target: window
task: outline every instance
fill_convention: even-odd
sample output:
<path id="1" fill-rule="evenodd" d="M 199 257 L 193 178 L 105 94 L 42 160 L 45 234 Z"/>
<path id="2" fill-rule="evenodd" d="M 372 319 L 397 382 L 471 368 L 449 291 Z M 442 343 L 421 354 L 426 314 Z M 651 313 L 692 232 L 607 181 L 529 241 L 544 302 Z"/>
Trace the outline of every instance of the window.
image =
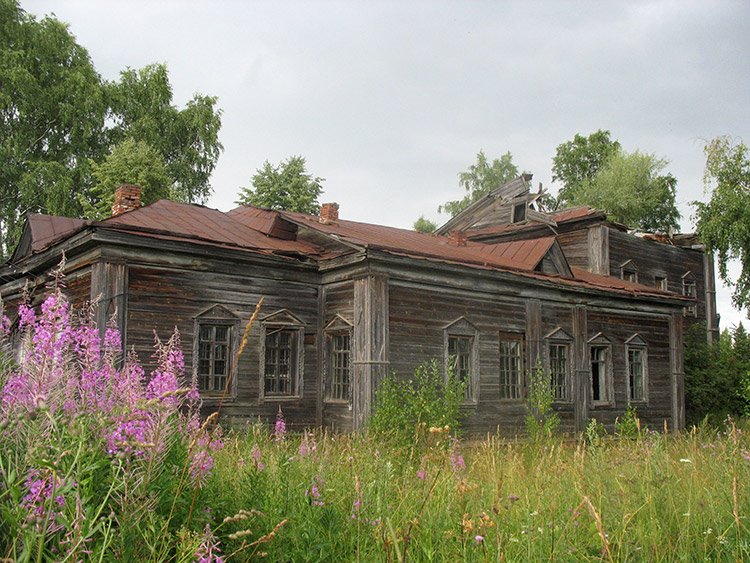
<path id="1" fill-rule="evenodd" d="M 593 406 L 611 404 L 613 401 L 611 343 L 600 333 L 589 341 L 590 359 L 591 389 L 591 398 Z"/>
<path id="2" fill-rule="evenodd" d="M 233 353 L 237 346 L 236 340 L 239 333 L 240 319 L 225 307 L 221 305 L 215 305 L 198 315 L 194 319 L 193 358 L 193 374 L 198 388 L 206 400 L 211 400 L 215 398 L 231 399 L 236 393 L 236 374 L 237 366 L 233 365 Z"/>
<path id="3" fill-rule="evenodd" d="M 337 314 L 325 328 L 326 344 L 326 357 L 325 362 L 327 370 L 326 389 L 326 400 L 332 402 L 349 402 L 351 398 L 351 358 L 352 324 Z"/>
<path id="4" fill-rule="evenodd" d="M 572 360 L 571 347 L 573 339 L 563 329 L 558 328 L 546 337 L 547 345 L 547 364 L 550 381 L 550 386 L 555 401 L 570 401 L 570 383 L 572 371 Z"/>
<path id="5" fill-rule="evenodd" d="M 261 362 L 261 382 L 262 398 L 268 399 L 273 398 L 296 397 L 301 396 L 302 382 L 303 350 L 304 324 L 287 310 L 281 310 L 262 319 L 261 338 L 262 345 Z"/>
<path id="6" fill-rule="evenodd" d="M 478 384 L 479 380 L 478 367 L 478 330 L 469 322 L 462 317 L 444 328 L 445 358 L 445 373 L 447 378 L 448 374 L 452 374 L 464 383 L 465 402 L 475 403 L 478 399 Z"/>
<path id="7" fill-rule="evenodd" d="M 527 214 L 526 215 L 527 206 L 526 201 L 521 202 L 523 203 L 518 203 L 513 206 L 513 210 L 512 223 L 519 223 L 525 221 Z"/>
<path id="8" fill-rule="evenodd" d="M 638 283 L 638 271 L 635 264 L 632 260 L 628 260 L 620 266 L 620 275 L 621 279 L 634 283 Z"/>
<path id="9" fill-rule="evenodd" d="M 654 284 L 656 289 L 658 289 L 664 291 L 668 291 L 668 282 L 667 277 L 663 276 L 658 276 L 658 275 L 654 277 L 655 282 Z"/>
<path id="10" fill-rule="evenodd" d="M 523 344 L 523 335 L 515 333 L 505 333 L 501 332 L 499 338 L 499 373 L 500 395 L 500 399 L 522 399 L 524 395 L 523 378 L 523 359 L 524 355 Z"/>
<path id="11" fill-rule="evenodd" d="M 640 336 L 636 334 L 626 341 L 626 352 L 628 400 L 634 402 L 647 400 L 647 348 L 646 343 Z"/>
<path id="12" fill-rule="evenodd" d="M 199 335 L 198 387 L 200 391 L 220 393 L 225 391 L 231 354 L 231 325 L 200 324 Z"/>
<path id="13" fill-rule="evenodd" d="M 695 299 L 697 298 L 697 292 L 696 283 L 691 272 L 688 272 L 682 276 L 683 290 L 683 296 L 689 297 Z M 684 316 L 695 317 L 697 316 L 697 303 L 692 303 L 685 307 L 683 311 Z"/>

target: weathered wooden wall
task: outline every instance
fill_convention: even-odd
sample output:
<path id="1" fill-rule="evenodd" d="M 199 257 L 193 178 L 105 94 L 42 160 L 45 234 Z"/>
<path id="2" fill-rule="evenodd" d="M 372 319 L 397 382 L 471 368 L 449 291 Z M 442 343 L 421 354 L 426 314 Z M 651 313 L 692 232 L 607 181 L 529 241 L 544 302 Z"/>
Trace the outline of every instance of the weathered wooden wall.
<path id="1" fill-rule="evenodd" d="M 337 314 L 352 324 L 354 316 L 354 281 L 349 281 L 324 285 L 322 290 L 324 298 L 324 315 L 323 326 L 330 322 Z M 353 406 L 351 400 L 344 404 L 338 402 L 326 401 L 322 384 L 321 387 L 322 415 L 322 424 L 326 427 L 338 431 L 351 431 L 353 427 Z M 322 378 L 328 377 L 328 366 L 323 365 L 321 371 Z"/>
<path id="2" fill-rule="evenodd" d="M 217 304 L 226 308 L 241 320 L 239 330 L 243 331 L 260 297 L 265 299 L 259 318 L 286 308 L 305 323 L 303 387 L 300 398 L 273 398 L 259 399 L 261 382 L 260 365 L 260 321 L 253 326 L 243 354 L 239 361 L 237 373 L 237 394 L 235 399 L 224 403 L 222 413 L 234 419 L 253 419 L 257 417 L 272 421 L 280 405 L 291 427 L 311 426 L 317 423 L 316 411 L 319 377 L 318 346 L 318 286 L 315 282 L 279 281 L 279 271 L 273 277 L 259 267 L 247 269 L 253 275 L 242 275 L 217 271 L 210 273 L 174 268 L 131 265 L 128 269 L 128 290 L 127 323 L 128 347 L 134 347 L 146 369 L 154 367 L 152 354 L 155 331 L 161 339 L 168 339 L 176 326 L 180 333 L 188 375 L 192 374 L 194 326 L 195 317 Z"/>

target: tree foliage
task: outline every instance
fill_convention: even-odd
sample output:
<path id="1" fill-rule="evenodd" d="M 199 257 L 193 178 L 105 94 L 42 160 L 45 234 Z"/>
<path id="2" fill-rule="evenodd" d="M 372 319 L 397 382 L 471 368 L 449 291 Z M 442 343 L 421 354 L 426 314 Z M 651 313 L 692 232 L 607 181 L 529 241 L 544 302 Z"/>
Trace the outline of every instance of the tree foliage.
<path id="1" fill-rule="evenodd" d="M 567 203 L 574 205 L 587 205 L 607 212 L 610 219 L 640 230 L 665 233 L 678 228 L 680 215 L 676 205 L 676 179 L 670 174 L 660 174 L 666 165 L 666 161 L 638 151 L 631 153 L 620 151 L 608 158 L 592 178 L 585 179 L 575 187 L 567 192 Z"/>
<path id="2" fill-rule="evenodd" d="M 439 207 L 437 211 L 448 213 L 454 216 L 491 191 L 516 178 L 519 174 L 518 169 L 513 162 L 511 153 L 507 152 L 497 159 L 493 159 L 490 163 L 482 149 L 477 155 L 477 161 L 465 171 L 459 174 L 459 184 L 467 193 L 462 199 L 449 201 Z"/>
<path id="3" fill-rule="evenodd" d="M 746 145 L 742 142 L 734 143 L 727 137 L 718 137 L 706 145 L 705 150 L 707 159 L 704 179 L 707 189 L 711 189 L 711 196 L 708 203 L 694 202 L 696 208 L 697 232 L 701 240 L 710 252 L 718 252 L 719 273 L 722 280 L 729 285 L 733 283 L 728 271 L 728 261 L 739 258 L 741 265 L 741 273 L 736 281 L 732 298 L 734 305 L 739 308 L 747 307 L 750 303 L 750 154 Z"/>
<path id="4" fill-rule="evenodd" d="M 413 224 L 413 229 L 418 232 L 425 233 L 433 233 L 437 228 L 437 224 L 421 215 Z"/>
<path id="5" fill-rule="evenodd" d="M 147 143 L 161 156 L 174 189 L 172 195 L 184 201 L 205 201 L 211 191 L 209 179 L 222 147 L 218 140 L 220 117 L 215 98 L 197 95 L 181 111 L 172 105 L 172 92 L 165 65 L 151 65 L 140 71 L 126 69 L 118 82 L 105 82 L 95 69 L 86 49 L 78 44 L 66 25 L 53 17 L 38 19 L 22 10 L 16 0 L 0 0 L 0 256 L 9 253 L 15 245 L 26 213 L 35 212 L 80 217 L 88 210 L 101 208 L 100 192 L 94 189 L 93 163 L 101 164 L 112 149 L 129 138 Z"/>
<path id="6" fill-rule="evenodd" d="M 82 202 L 87 217 L 99 219 L 108 217 L 111 213 L 116 188 L 122 184 L 135 184 L 142 188 L 141 201 L 144 206 L 160 199 L 168 199 L 172 194 L 173 182 L 162 157 L 155 149 L 143 141 L 127 139 L 115 147 L 102 163 L 92 163 L 92 173 L 97 182 L 92 190 L 97 202 L 96 206 L 90 206 L 87 201 Z"/>
<path id="7" fill-rule="evenodd" d="M 292 211 L 313 214 L 317 214 L 319 210 L 318 198 L 322 192 L 322 186 L 323 178 L 315 177 L 306 171 L 306 162 L 303 156 L 293 156 L 276 166 L 267 161 L 263 165 L 252 178 L 252 188 L 242 186 L 237 203 L 272 209 Z"/>
<path id="8" fill-rule="evenodd" d="M 741 324 L 732 331 L 726 330 L 722 332 L 718 341 L 712 344 L 706 342 L 705 325 L 695 324 L 687 333 L 685 339 L 685 356 L 684 361 L 685 377 L 686 414 L 688 424 L 697 424 L 707 417 L 711 423 L 721 423 L 727 416 L 738 417 L 747 411 L 750 406 L 750 396 L 743 394 L 743 383 L 750 378 L 750 336 Z"/>
<path id="9" fill-rule="evenodd" d="M 609 159 L 620 151 L 621 147 L 618 141 L 610 139 L 610 132 L 606 130 L 598 130 L 586 137 L 576 133 L 573 140 L 558 145 L 555 156 L 553 159 L 552 176 L 553 181 L 562 183 L 556 202 L 558 207 L 569 203 L 570 194 L 578 189 L 583 182 L 592 180 L 599 170 Z"/>

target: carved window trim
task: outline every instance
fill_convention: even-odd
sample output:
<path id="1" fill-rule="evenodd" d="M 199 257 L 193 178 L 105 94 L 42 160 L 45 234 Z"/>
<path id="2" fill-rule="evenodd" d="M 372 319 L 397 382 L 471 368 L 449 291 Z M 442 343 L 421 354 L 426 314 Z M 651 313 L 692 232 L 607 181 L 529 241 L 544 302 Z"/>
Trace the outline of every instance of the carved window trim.
<path id="1" fill-rule="evenodd" d="M 655 288 L 664 291 L 669 291 L 669 286 L 668 277 L 664 274 L 656 274 L 654 277 L 654 284 Z"/>
<path id="2" fill-rule="evenodd" d="M 295 400 L 300 399 L 303 393 L 304 373 L 304 323 L 287 309 L 283 309 L 261 319 L 260 350 L 259 399 L 265 402 Z M 289 391 L 266 391 L 267 383 L 272 380 L 276 382 L 276 386 L 282 385 L 288 378 L 289 384 Z M 288 366 L 288 377 L 284 377 L 280 372 L 266 374 L 266 369 L 273 365 L 278 370 Z M 275 355 L 273 363 L 268 361 L 267 354 Z M 283 358 L 284 352 L 288 351 L 288 360 Z"/>
<path id="3" fill-rule="evenodd" d="M 648 385 L 649 381 L 648 360 L 648 346 L 646 342 L 640 335 L 636 333 L 625 341 L 626 389 L 628 402 L 633 403 L 648 403 Z M 633 370 L 640 366 L 641 374 L 640 372 L 641 382 L 640 389 L 635 386 L 633 380 L 637 374 Z M 638 362 L 634 363 L 637 356 Z"/>
<path id="4" fill-rule="evenodd" d="M 588 340 L 589 370 L 589 376 L 590 382 L 588 395 L 592 408 L 613 406 L 615 401 L 614 390 L 614 374 L 613 367 L 612 342 L 605 336 L 601 333 L 598 333 Z M 597 384 L 595 387 L 595 370 L 598 378 Z M 599 399 L 595 398 L 597 389 L 599 393 Z M 597 369 L 593 369 L 596 363 Z"/>
<path id="5" fill-rule="evenodd" d="M 479 400 L 480 363 L 479 358 L 479 330 L 464 317 L 460 317 L 443 328 L 444 344 L 444 375 L 446 383 L 450 372 L 457 373 L 455 361 L 468 362 L 466 366 L 468 378 L 466 382 L 464 404 L 477 404 Z M 469 351 L 468 356 L 460 359 L 450 355 L 452 341 L 458 346 L 461 341 L 468 342 Z"/>
<path id="6" fill-rule="evenodd" d="M 193 365 L 192 374 L 193 381 L 198 389 L 205 404 L 212 404 L 222 400 L 234 401 L 237 394 L 238 365 L 234 356 L 239 347 L 240 330 L 241 322 L 239 317 L 222 305 L 217 304 L 196 315 L 193 320 L 193 354 L 192 361 Z M 214 389 L 210 390 L 201 389 L 205 377 L 213 378 L 217 377 L 214 372 L 217 361 L 224 361 L 227 380 L 223 389 L 219 390 Z M 201 344 L 208 344 L 209 348 L 209 362 L 209 373 L 202 373 L 201 366 L 201 354 L 204 349 Z M 227 339 L 216 342 L 216 329 L 220 327 L 224 327 L 228 330 Z M 226 344 L 225 358 L 221 360 L 216 357 L 216 345 Z M 201 338 L 205 328 L 210 328 L 211 335 L 207 340 Z"/>
<path id="7" fill-rule="evenodd" d="M 574 364 L 573 351 L 573 337 L 559 327 L 545 337 L 545 369 L 548 376 L 555 403 L 572 403 L 572 388 Z M 562 381 L 559 375 L 559 370 L 562 366 L 566 369 Z M 564 352 L 564 358 L 560 359 L 560 352 Z"/>
<path id="8" fill-rule="evenodd" d="M 339 315 L 335 315 L 331 321 L 324 328 L 324 337 L 325 341 L 323 363 L 325 367 L 323 377 L 325 388 L 324 399 L 326 403 L 337 404 L 352 404 L 352 370 L 353 326 L 350 321 Z M 346 361 L 346 375 L 345 380 L 337 384 L 335 380 L 337 374 L 341 374 L 341 362 Z M 348 351 L 337 349 L 343 337 L 348 338 Z M 337 396 L 337 388 L 346 388 L 345 396 Z"/>

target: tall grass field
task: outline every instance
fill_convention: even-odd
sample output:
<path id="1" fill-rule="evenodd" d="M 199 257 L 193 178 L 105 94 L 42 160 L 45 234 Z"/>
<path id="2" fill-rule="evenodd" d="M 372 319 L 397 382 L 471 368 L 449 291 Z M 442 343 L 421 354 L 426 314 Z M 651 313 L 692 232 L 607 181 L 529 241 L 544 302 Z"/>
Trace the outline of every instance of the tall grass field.
<path id="1" fill-rule="evenodd" d="M 222 428 L 215 416 L 201 420 L 196 386 L 186 379 L 178 334 L 154 342 L 159 368 L 146 375 L 133 357 L 122 358 L 119 334 L 111 328 L 100 332 L 86 315 L 73 314 L 61 292 L 54 291 L 39 311 L 21 308 L 22 353 L 0 358 L 0 560 L 19 561 L 323 561 L 740 561 L 750 559 L 750 438 L 744 425 L 729 421 L 719 429 L 702 427 L 676 436 L 638 427 L 637 420 L 609 436 L 593 422 L 582 436 L 564 438 L 540 434 L 530 441 L 495 435 L 458 439 L 454 425 L 420 421 L 404 432 L 375 431 L 354 435 L 338 435 L 319 430 L 289 433 L 281 411 L 274 425 L 258 422 L 239 428 Z M 7 336 L 9 326 L 0 313 L 0 332 Z"/>

